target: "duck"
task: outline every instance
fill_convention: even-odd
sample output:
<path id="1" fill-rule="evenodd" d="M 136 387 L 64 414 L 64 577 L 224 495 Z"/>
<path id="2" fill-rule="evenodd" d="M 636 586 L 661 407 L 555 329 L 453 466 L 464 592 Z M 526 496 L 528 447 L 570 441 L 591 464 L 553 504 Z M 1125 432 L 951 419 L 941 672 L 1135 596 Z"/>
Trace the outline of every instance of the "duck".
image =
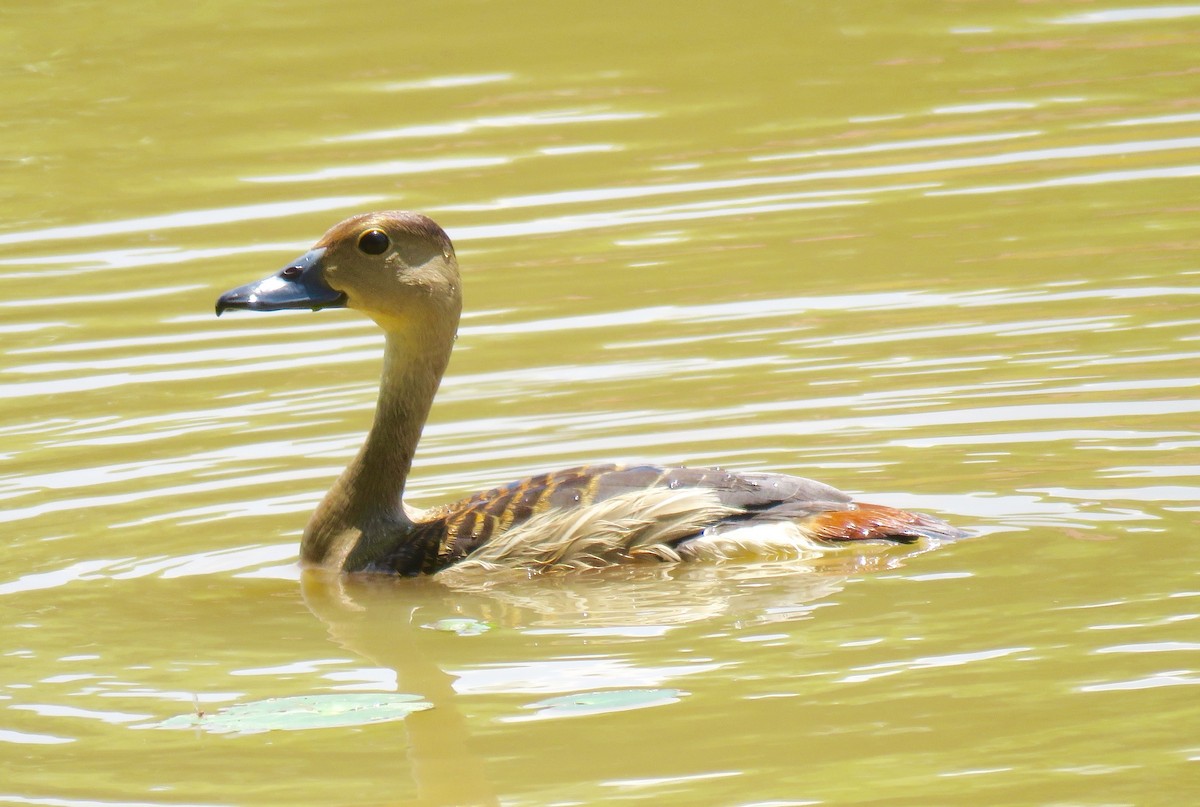
<path id="1" fill-rule="evenodd" d="M 404 502 L 406 486 L 422 432 L 455 343 L 462 306 L 462 284 L 454 246 L 444 230 L 428 216 L 411 211 L 381 211 L 353 216 L 333 226 L 307 252 L 266 278 L 234 288 L 218 297 L 215 312 L 351 308 L 371 318 L 385 333 L 382 375 L 373 422 L 363 445 L 320 502 L 301 535 L 301 565 L 345 573 L 382 573 L 407 576 L 436 574 L 451 569 L 516 569 L 528 574 L 646 562 L 669 563 L 711 560 L 807 557 L 857 546 L 936 544 L 965 534 L 937 517 L 858 500 L 824 483 L 781 473 L 635 463 L 602 462 L 538 474 L 424 510 Z"/>

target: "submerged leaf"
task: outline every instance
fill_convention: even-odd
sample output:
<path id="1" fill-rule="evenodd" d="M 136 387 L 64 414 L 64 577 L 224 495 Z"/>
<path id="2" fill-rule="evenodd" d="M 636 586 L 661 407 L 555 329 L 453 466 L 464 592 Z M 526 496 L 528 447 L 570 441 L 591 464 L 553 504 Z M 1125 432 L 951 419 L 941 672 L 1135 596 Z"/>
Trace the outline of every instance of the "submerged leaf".
<path id="1" fill-rule="evenodd" d="M 198 713 L 179 715 L 144 728 L 182 729 L 198 728 L 214 733 L 255 733 L 273 730 L 292 730 L 352 726 L 399 720 L 412 713 L 432 708 L 431 704 L 412 694 L 364 693 L 331 693 L 262 700 L 225 707 L 212 714 Z"/>
<path id="2" fill-rule="evenodd" d="M 523 720 L 599 714 L 657 706 L 677 702 L 688 693 L 675 689 L 631 689 L 621 690 L 588 692 L 550 698 L 526 706 L 526 708 L 539 710 L 536 715 L 512 719 Z"/>

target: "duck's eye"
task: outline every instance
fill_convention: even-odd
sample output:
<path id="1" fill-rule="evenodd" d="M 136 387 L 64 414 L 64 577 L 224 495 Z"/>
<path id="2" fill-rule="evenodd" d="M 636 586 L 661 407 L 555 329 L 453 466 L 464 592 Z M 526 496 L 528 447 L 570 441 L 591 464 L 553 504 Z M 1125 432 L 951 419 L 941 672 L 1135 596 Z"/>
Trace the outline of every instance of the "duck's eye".
<path id="1" fill-rule="evenodd" d="M 361 235 L 358 243 L 358 247 L 363 253 L 371 255 L 379 255 L 387 251 L 390 246 L 390 241 L 387 235 L 382 230 L 376 229 L 372 229 L 367 231 Z"/>

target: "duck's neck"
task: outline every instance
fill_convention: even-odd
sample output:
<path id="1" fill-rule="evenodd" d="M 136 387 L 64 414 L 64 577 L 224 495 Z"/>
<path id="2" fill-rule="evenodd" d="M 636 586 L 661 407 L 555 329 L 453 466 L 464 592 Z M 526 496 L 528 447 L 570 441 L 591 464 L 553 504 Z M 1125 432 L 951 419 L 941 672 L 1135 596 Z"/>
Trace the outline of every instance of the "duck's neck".
<path id="1" fill-rule="evenodd" d="M 443 345 L 416 344 L 411 332 L 388 333 L 380 391 L 373 424 L 362 448 L 337 480 L 313 515 L 302 540 L 301 555 L 305 563 L 350 571 L 365 569 L 391 552 L 414 526 L 401 501 L 419 439 L 449 357 L 454 335 L 451 331 Z"/>

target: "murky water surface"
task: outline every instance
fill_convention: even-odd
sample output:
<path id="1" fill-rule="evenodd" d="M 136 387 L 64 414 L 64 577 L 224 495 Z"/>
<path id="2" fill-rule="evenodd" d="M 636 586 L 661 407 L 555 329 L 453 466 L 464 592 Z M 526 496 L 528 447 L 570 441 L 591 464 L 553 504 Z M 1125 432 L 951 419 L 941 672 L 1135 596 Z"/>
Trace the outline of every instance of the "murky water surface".
<path id="1" fill-rule="evenodd" d="M 17 4 L 0 12 L 7 62 L 0 144 L 7 173 L 0 220 L 0 607 L 0 804 L 488 804 L 1184 804 L 1200 795 L 1197 527 L 1200 516 L 1200 207 L 1200 6 L 1086 2 L 696 3 L 351 3 Z M 360 441 L 373 407 L 381 344 L 374 327 L 349 311 L 212 317 L 216 294 L 281 267 L 337 220 L 360 210 L 404 207 L 433 214 L 457 240 L 469 311 L 409 489 L 419 505 L 580 460 L 640 459 L 783 471 L 816 477 L 881 502 L 940 513 L 977 536 L 933 552 L 841 559 L 816 567 L 761 564 L 649 569 L 531 581 L 343 581 L 298 572 L 295 545 L 308 513 Z M 409 692 L 434 706 L 396 722 L 225 735 L 151 728 L 169 718 L 266 698 Z"/>

